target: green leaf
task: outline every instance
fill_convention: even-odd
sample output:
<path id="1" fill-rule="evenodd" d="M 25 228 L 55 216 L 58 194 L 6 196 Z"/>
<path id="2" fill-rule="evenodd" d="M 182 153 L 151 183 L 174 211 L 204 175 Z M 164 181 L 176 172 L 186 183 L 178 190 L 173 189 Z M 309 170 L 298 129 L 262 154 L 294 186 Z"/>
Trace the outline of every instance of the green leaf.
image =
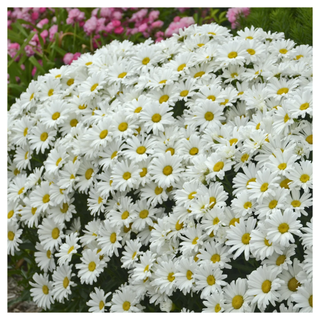
<path id="1" fill-rule="evenodd" d="M 44 74 L 45 73 L 47 72 L 45 70 L 36 59 L 34 56 L 31 56 L 29 59 L 30 62 L 40 71 Z"/>
<path id="2" fill-rule="evenodd" d="M 8 64 L 8 69 L 11 65 L 19 55 L 23 52 L 26 45 L 28 45 L 33 36 L 34 36 L 35 32 L 31 32 L 30 34 L 24 42 L 20 47 L 15 56 L 10 60 Z"/>

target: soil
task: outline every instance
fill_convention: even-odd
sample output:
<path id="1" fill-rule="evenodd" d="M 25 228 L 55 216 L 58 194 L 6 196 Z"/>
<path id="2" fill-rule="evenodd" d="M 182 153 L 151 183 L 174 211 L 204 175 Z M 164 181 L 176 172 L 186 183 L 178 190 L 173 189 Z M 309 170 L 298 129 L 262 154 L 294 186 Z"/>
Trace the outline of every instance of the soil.
<path id="1" fill-rule="evenodd" d="M 42 308 L 38 308 L 36 304 L 32 301 L 24 301 L 15 303 L 9 306 L 9 303 L 14 300 L 18 298 L 23 289 L 22 287 L 18 285 L 18 283 L 20 279 L 18 276 L 13 276 L 8 278 L 8 292 L 7 299 L 8 307 L 7 311 L 10 312 L 22 312 L 33 313 L 40 312 Z"/>

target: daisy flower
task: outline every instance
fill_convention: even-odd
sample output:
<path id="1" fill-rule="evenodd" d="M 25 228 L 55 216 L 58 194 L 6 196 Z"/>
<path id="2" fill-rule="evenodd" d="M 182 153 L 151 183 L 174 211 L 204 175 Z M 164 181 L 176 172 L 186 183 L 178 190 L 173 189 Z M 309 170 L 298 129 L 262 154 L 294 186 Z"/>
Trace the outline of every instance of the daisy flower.
<path id="1" fill-rule="evenodd" d="M 33 119 L 28 116 L 24 116 L 20 119 L 16 121 L 13 128 L 12 129 L 13 132 L 12 141 L 15 145 L 23 147 L 28 143 L 28 139 L 30 135 L 30 132 L 35 123 L 34 119 Z"/>
<path id="2" fill-rule="evenodd" d="M 59 252 L 56 253 L 55 256 L 58 257 L 58 262 L 59 266 L 68 264 L 71 261 L 73 253 L 77 253 L 77 251 L 80 247 L 81 246 L 77 243 L 79 239 L 76 232 L 65 236 L 65 243 L 62 244 L 59 249 Z"/>
<path id="3" fill-rule="evenodd" d="M 110 312 L 141 312 L 143 308 L 138 306 L 139 301 L 139 297 L 136 293 L 133 286 L 123 286 L 112 294 L 112 298 L 110 303 L 111 307 L 110 308 Z"/>
<path id="4" fill-rule="evenodd" d="M 139 177 L 139 173 L 138 166 L 133 163 L 135 162 L 130 162 L 126 160 L 122 161 L 119 161 L 113 169 L 112 172 L 111 176 L 113 183 L 113 188 L 117 188 L 121 191 L 124 191 L 133 188 L 137 185 Z"/>
<path id="5" fill-rule="evenodd" d="M 19 251 L 18 247 L 21 242 L 22 244 L 22 240 L 20 238 L 21 235 L 23 231 L 22 229 L 19 229 L 19 225 L 13 221 L 9 221 L 7 224 L 7 253 L 13 256 L 15 255 L 15 251 Z"/>
<path id="6" fill-rule="evenodd" d="M 87 101 L 89 101 L 98 95 L 99 95 L 99 90 L 101 90 L 106 83 L 105 74 L 102 72 L 96 72 L 90 77 L 80 85 L 79 89 L 80 93 L 80 97 Z"/>
<path id="7" fill-rule="evenodd" d="M 209 171 L 209 172 L 206 176 L 206 181 L 208 182 L 212 179 L 216 179 L 216 177 L 222 180 L 225 175 L 225 173 L 231 169 L 234 162 L 218 153 L 214 153 L 208 157 L 206 162 L 205 163 Z"/>
<path id="8" fill-rule="evenodd" d="M 162 103 L 160 108 L 155 104 L 151 104 L 151 103 L 147 105 L 146 105 L 140 113 L 140 120 L 143 122 L 144 126 L 146 132 L 152 131 L 155 135 L 157 135 L 159 131 L 164 131 L 166 125 L 173 125 L 174 121 L 174 119 L 171 112 L 172 108 L 166 103 Z"/>
<path id="9" fill-rule="evenodd" d="M 105 312 L 106 300 L 108 296 L 112 294 L 111 292 L 105 293 L 103 289 L 98 289 L 96 286 L 93 291 L 90 294 L 90 300 L 86 303 L 90 308 L 89 307 L 89 312 Z"/>
<path id="10" fill-rule="evenodd" d="M 140 251 L 141 245 L 141 243 L 139 239 L 131 240 L 131 239 L 127 241 L 126 240 L 126 245 L 123 252 L 120 260 L 122 263 L 122 267 L 125 268 L 130 269 L 138 259 L 142 253 L 142 251 Z"/>
<path id="11" fill-rule="evenodd" d="M 35 260 L 40 269 L 44 271 L 45 273 L 49 271 L 53 271 L 56 267 L 56 266 L 53 253 L 54 253 L 54 249 L 52 250 L 53 251 L 44 249 L 43 245 L 40 243 L 36 243 L 36 245 L 35 247 L 37 251 L 35 251 L 34 256 L 35 256 Z"/>
<path id="12" fill-rule="evenodd" d="M 278 174 L 278 172 L 272 172 L 267 168 L 263 168 L 257 172 L 255 181 L 251 181 L 249 184 L 250 189 L 248 190 L 249 194 L 249 199 L 255 200 L 259 203 L 261 203 L 264 198 L 270 196 L 275 196 L 276 192 L 278 186 L 277 183 L 279 179 Z"/>
<path id="13" fill-rule="evenodd" d="M 280 210 L 276 210 L 276 212 L 269 216 L 269 217 L 266 221 L 266 227 L 268 228 L 267 239 L 273 243 L 277 244 L 278 243 L 283 247 L 287 247 L 291 241 L 292 244 L 295 241 L 293 235 L 301 236 L 301 232 L 300 229 L 302 226 L 298 219 L 299 214 L 288 208 L 283 211 L 283 214 Z"/>
<path id="14" fill-rule="evenodd" d="M 30 200 L 35 208 L 40 212 L 44 212 L 48 210 L 49 206 L 53 205 L 53 203 L 51 197 L 51 186 L 49 182 L 47 181 L 43 181 L 40 186 L 37 186 L 30 194 Z"/>
<path id="15" fill-rule="evenodd" d="M 239 223 L 230 226 L 230 229 L 227 230 L 227 239 L 226 245 L 231 246 L 229 250 L 230 254 L 231 252 L 236 251 L 234 254 L 233 259 L 235 259 L 244 251 L 245 260 L 249 260 L 251 249 L 250 241 L 251 239 L 251 233 L 255 226 L 257 220 L 250 216 L 246 222 L 244 218 L 240 218 Z"/>
<path id="16" fill-rule="evenodd" d="M 216 313 L 221 313 L 225 311 L 224 306 L 225 308 L 225 301 L 224 294 L 220 292 L 214 292 L 203 300 L 203 305 L 204 303 L 205 307 L 202 311 L 204 313 L 210 312 L 211 313 L 215 312 Z"/>
<path id="17" fill-rule="evenodd" d="M 76 274 L 72 273 L 72 269 L 71 266 L 65 265 L 62 266 L 58 266 L 56 270 L 54 271 L 52 275 L 53 283 L 52 282 L 53 286 L 52 292 L 53 298 L 61 303 L 63 303 L 64 299 L 68 299 L 68 296 L 72 293 L 71 291 L 71 287 L 77 285 L 70 279 Z"/>
<path id="18" fill-rule="evenodd" d="M 226 285 L 223 289 L 225 301 L 224 309 L 225 307 L 225 312 L 253 312 L 251 305 L 252 298 L 247 293 L 248 288 L 247 279 L 238 278 L 236 281 L 234 280 L 229 284 Z"/>
<path id="19" fill-rule="evenodd" d="M 87 249 L 82 251 L 81 263 L 75 265 L 76 269 L 79 269 L 78 273 L 78 277 L 79 277 L 82 285 L 84 283 L 92 285 L 93 283 L 97 281 L 97 279 L 101 273 L 103 271 L 106 264 L 105 260 L 100 260 L 99 256 L 97 253 L 98 248 L 93 250 L 89 249 Z"/>
<path id="20" fill-rule="evenodd" d="M 279 279 L 283 280 L 284 284 L 279 288 L 280 297 L 279 301 L 286 300 L 287 302 L 291 302 L 292 300 L 292 294 L 296 292 L 298 288 L 301 284 L 299 282 L 296 278 L 299 272 L 303 270 L 298 259 L 294 257 L 293 264 L 293 265 L 288 267 L 288 270 L 284 270 L 278 275 Z"/>
<path id="21" fill-rule="evenodd" d="M 171 186 L 175 186 L 178 182 L 180 178 L 179 174 L 182 172 L 181 163 L 178 156 L 172 155 L 168 152 L 164 154 L 160 154 L 151 161 L 150 166 L 150 171 L 155 181 L 160 187 L 167 188 Z"/>
<path id="22" fill-rule="evenodd" d="M 176 268 L 175 273 L 176 287 L 185 294 L 189 293 L 194 291 L 194 280 L 193 276 L 196 271 L 197 267 L 197 264 L 192 257 L 188 257 L 190 258 L 182 258 L 178 261 L 176 263 Z"/>
<path id="23" fill-rule="evenodd" d="M 32 278 L 34 282 L 29 281 L 30 285 L 34 288 L 30 289 L 30 290 L 33 300 L 37 305 L 39 307 L 45 310 L 50 308 L 51 304 L 54 302 L 52 290 L 53 288 L 53 282 L 49 280 L 49 276 L 36 273 L 35 273 Z"/>
<path id="24" fill-rule="evenodd" d="M 102 248 L 101 253 L 102 254 L 108 254 L 106 255 L 110 257 L 114 254 L 118 257 L 119 256 L 118 249 L 122 247 L 121 243 L 119 242 L 122 238 L 119 233 L 119 229 L 116 227 L 111 227 L 106 219 L 103 224 L 100 227 L 97 242 L 101 247 Z"/>
<path id="25" fill-rule="evenodd" d="M 300 190 L 296 189 L 291 189 L 289 194 L 287 198 L 287 207 L 298 213 L 299 213 L 299 218 L 301 213 L 305 216 L 308 216 L 308 212 L 304 209 L 310 208 L 311 207 L 313 203 L 312 196 L 309 192 L 305 192 L 301 193 Z"/>
<path id="26" fill-rule="evenodd" d="M 293 308 L 295 309 L 293 310 L 299 310 L 299 312 L 313 312 L 313 290 L 312 283 L 310 282 L 306 282 L 297 288 L 297 292 L 292 294 L 292 301 L 296 303 Z"/>
<path id="27" fill-rule="evenodd" d="M 306 161 L 302 161 L 299 163 L 294 163 L 294 168 L 288 172 L 287 177 L 288 178 L 293 181 L 292 182 L 288 184 L 290 189 L 299 188 L 303 188 L 305 192 L 306 190 L 307 192 L 309 188 L 311 189 L 313 188 L 312 163 L 311 161 L 307 160 Z"/>
<path id="28" fill-rule="evenodd" d="M 56 99 L 58 100 L 53 100 L 49 105 L 44 108 L 40 114 L 42 123 L 49 128 L 53 128 L 57 129 L 58 126 L 62 125 L 62 123 L 66 121 L 69 107 L 66 101 Z"/>
<path id="29" fill-rule="evenodd" d="M 58 248 L 64 237 L 63 231 L 64 225 L 65 224 L 61 223 L 54 222 L 54 220 L 50 218 L 44 218 L 41 225 L 39 225 L 38 231 L 39 239 L 45 250 L 51 250 L 55 248 L 56 249 Z"/>
<path id="30" fill-rule="evenodd" d="M 133 272 L 132 274 L 132 278 L 134 282 L 141 280 L 145 280 L 147 278 L 151 277 L 152 273 L 150 272 L 153 270 L 153 266 L 155 262 L 157 254 L 150 251 L 146 251 L 140 255 L 140 261 L 135 263 L 134 264 Z"/>
<path id="31" fill-rule="evenodd" d="M 247 294 L 254 296 L 252 300 L 251 304 L 257 303 L 259 310 L 263 312 L 270 302 L 274 307 L 276 302 L 280 298 L 280 294 L 278 290 L 284 282 L 284 281 L 278 278 L 278 271 L 269 266 L 264 265 L 253 271 L 248 277 L 248 289 Z"/>
<path id="32" fill-rule="evenodd" d="M 223 286 L 227 284 L 223 279 L 227 279 L 227 275 L 222 274 L 222 270 L 218 267 L 214 267 L 211 263 L 205 262 L 196 270 L 194 276 L 195 288 L 198 292 L 201 291 L 200 297 L 203 299 L 207 297 L 211 294 L 215 292 L 221 292 Z"/>
<path id="33" fill-rule="evenodd" d="M 243 42 L 241 41 L 233 40 L 235 41 L 231 41 L 228 43 L 223 44 L 218 48 L 217 57 L 217 62 L 220 62 L 220 66 L 227 66 L 230 64 L 236 64 L 243 65 L 246 59 L 249 55 L 244 46 Z"/>
<path id="34" fill-rule="evenodd" d="M 31 130 L 29 138 L 30 147 L 31 149 L 36 151 L 36 153 L 44 153 L 46 149 L 53 146 L 53 142 L 54 142 L 57 131 L 53 128 L 49 128 L 43 124 L 41 123 L 37 123 Z"/>

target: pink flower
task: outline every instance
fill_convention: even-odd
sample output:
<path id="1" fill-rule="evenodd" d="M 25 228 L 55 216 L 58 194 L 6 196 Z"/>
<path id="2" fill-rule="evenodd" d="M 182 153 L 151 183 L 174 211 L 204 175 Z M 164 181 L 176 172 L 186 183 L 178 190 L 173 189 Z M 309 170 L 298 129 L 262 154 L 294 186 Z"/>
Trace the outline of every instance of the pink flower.
<path id="1" fill-rule="evenodd" d="M 158 38 L 165 36 L 163 35 L 165 34 L 161 31 L 159 31 L 155 33 L 155 37 Z"/>
<path id="2" fill-rule="evenodd" d="M 141 24 L 138 28 L 138 31 L 140 32 L 144 32 L 147 28 L 149 26 L 145 23 Z"/>
<path id="3" fill-rule="evenodd" d="M 66 53 L 63 58 L 64 65 L 65 64 L 71 64 L 72 60 L 73 62 L 73 56 L 75 56 L 71 53 Z"/>
<path id="4" fill-rule="evenodd" d="M 40 35 L 45 43 L 46 39 L 46 37 L 47 37 L 49 33 L 48 34 L 48 30 L 43 30 Z"/>
<path id="5" fill-rule="evenodd" d="M 49 23 L 49 21 L 46 17 L 45 19 L 42 19 L 37 25 L 38 28 L 42 28 L 44 25 Z"/>
<path id="6" fill-rule="evenodd" d="M 113 8 L 101 8 L 100 12 L 100 16 L 102 17 L 106 17 L 105 18 L 107 17 L 110 18 L 112 14 L 115 9 Z"/>
<path id="7" fill-rule="evenodd" d="M 12 43 L 8 45 L 8 53 L 12 59 L 16 54 L 17 52 L 20 48 L 20 44 L 18 43 Z M 19 61 L 19 58 L 21 57 L 18 56 L 15 61 Z"/>
<path id="8" fill-rule="evenodd" d="M 96 17 L 92 16 L 91 18 L 86 21 L 83 27 L 84 31 L 89 35 L 95 31 L 97 26 L 98 20 Z"/>
<path id="9" fill-rule="evenodd" d="M 153 20 L 152 21 L 156 20 L 159 16 L 160 12 L 158 10 L 154 10 L 150 12 L 149 15 L 149 20 Z"/>
<path id="10" fill-rule="evenodd" d="M 121 24 L 122 23 L 118 20 L 112 20 L 112 25 L 115 27 L 119 27 Z"/>
<path id="11" fill-rule="evenodd" d="M 173 21 L 166 30 L 165 32 L 165 36 L 168 37 L 172 36 L 174 33 L 178 33 L 180 28 L 182 29 L 188 27 L 193 24 L 195 23 L 193 17 L 183 17 L 179 22 L 175 22 Z"/>
<path id="12" fill-rule="evenodd" d="M 161 28 L 163 26 L 164 22 L 160 20 L 158 20 L 154 22 L 151 24 L 152 29 L 153 28 Z"/>
<path id="13" fill-rule="evenodd" d="M 155 42 L 159 42 L 163 40 L 163 38 L 161 37 L 157 38 L 156 38 Z"/>
<path id="14" fill-rule="evenodd" d="M 31 18 L 33 20 L 37 20 L 39 17 L 39 13 L 34 11 L 33 13 L 32 11 Z"/>
<path id="15" fill-rule="evenodd" d="M 56 25 L 52 25 L 54 26 L 50 27 L 49 32 L 49 41 L 53 41 L 55 35 L 58 31 L 58 26 Z"/>
<path id="16" fill-rule="evenodd" d="M 239 7 L 235 8 L 232 8 L 228 9 L 226 16 L 231 24 L 231 28 L 234 29 L 238 26 L 237 19 L 240 14 L 243 14 L 245 18 L 246 17 L 248 16 L 250 12 L 250 8 L 246 7 L 244 8 Z"/>
<path id="17" fill-rule="evenodd" d="M 79 22 L 84 20 L 85 18 L 85 13 L 81 11 L 80 10 L 75 8 L 76 9 L 71 9 L 68 13 L 68 17 L 66 23 L 69 24 L 74 24 L 75 22 Z"/>
<path id="18" fill-rule="evenodd" d="M 116 11 L 112 13 L 112 18 L 117 20 L 121 20 L 123 15 L 121 12 L 117 11 Z"/>
<path id="19" fill-rule="evenodd" d="M 177 16 L 173 19 L 174 22 L 178 22 L 182 19 L 178 16 Z"/>
<path id="20" fill-rule="evenodd" d="M 124 29 L 122 26 L 118 26 L 120 27 L 116 27 L 114 30 L 114 31 L 116 34 L 120 34 L 123 33 Z"/>
<path id="21" fill-rule="evenodd" d="M 114 27 L 112 23 L 113 22 L 110 22 L 106 25 L 105 30 L 107 33 L 111 33 L 113 31 Z"/>

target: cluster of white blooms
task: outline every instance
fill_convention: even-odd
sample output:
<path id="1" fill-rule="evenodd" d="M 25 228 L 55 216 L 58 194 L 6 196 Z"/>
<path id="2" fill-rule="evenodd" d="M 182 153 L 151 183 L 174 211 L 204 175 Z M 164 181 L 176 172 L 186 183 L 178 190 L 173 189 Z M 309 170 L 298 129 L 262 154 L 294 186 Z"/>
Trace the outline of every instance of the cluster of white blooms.
<path id="1" fill-rule="evenodd" d="M 149 40 L 135 45 L 129 41 L 114 41 L 91 54 L 84 54 L 70 65 L 55 69 L 33 81 L 8 112 L 8 254 L 14 255 L 22 241 L 25 230 L 37 230 L 35 259 L 41 271 L 33 276 L 31 294 L 38 305 L 46 310 L 56 301 L 66 303 L 76 285 L 93 286 L 87 304 L 92 312 L 142 312 L 144 300 L 169 312 L 174 302 L 172 294 L 198 295 L 203 303 L 202 312 L 252 312 L 277 303 L 279 312 L 312 312 L 312 116 L 312 47 L 284 39 L 284 34 L 267 32 L 254 28 L 239 31 L 234 38 L 227 28 L 214 24 L 200 26 L 194 25 L 166 40 L 156 43 Z M 117 258 L 128 276 L 121 285 L 109 292 L 100 280 Z M 243 276 L 231 281 L 229 275 L 242 267 Z M 188 312 L 189 305 L 187 298 L 181 311 Z M 301 252 L 299 261 L 297 249 Z"/>

